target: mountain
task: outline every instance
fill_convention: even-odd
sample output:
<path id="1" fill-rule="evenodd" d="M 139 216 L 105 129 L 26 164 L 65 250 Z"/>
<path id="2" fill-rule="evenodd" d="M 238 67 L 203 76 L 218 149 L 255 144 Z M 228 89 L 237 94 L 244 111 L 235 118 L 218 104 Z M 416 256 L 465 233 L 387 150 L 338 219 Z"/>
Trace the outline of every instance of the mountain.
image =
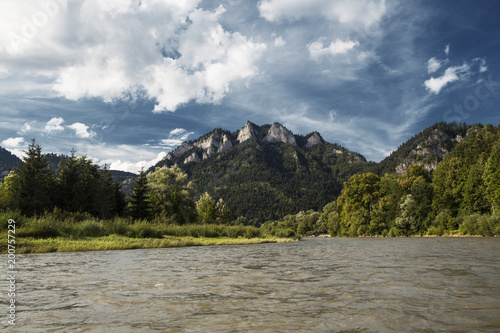
<path id="1" fill-rule="evenodd" d="M 1 147 L 0 148 L 0 175 L 2 178 L 8 175 L 8 173 L 16 167 L 21 161 L 18 157 L 14 155 L 7 150 Z"/>
<path id="2" fill-rule="evenodd" d="M 471 125 L 439 122 L 427 128 L 404 143 L 396 150 L 378 164 L 374 171 L 382 176 L 386 173 L 393 173 L 404 174 L 408 166 L 416 163 L 423 164 L 425 169 L 431 172 L 435 170 L 437 166 L 444 158 L 455 146 L 466 138 Z"/>
<path id="3" fill-rule="evenodd" d="M 275 219 L 304 210 L 319 209 L 339 195 L 343 184 L 354 174 L 373 168 L 376 164 L 367 162 L 362 155 L 348 150 L 337 144 L 327 143 L 317 131 L 304 136 L 294 134 L 279 123 L 258 126 L 249 121 L 239 131 L 232 132 L 218 128 L 196 140 L 183 143 L 148 171 L 158 167 L 177 165 L 185 171 L 194 183 L 198 196 L 207 191 L 213 198 L 222 198 L 232 211 L 235 217 L 245 216 L 249 223 L 257 225 L 271 219 Z"/>

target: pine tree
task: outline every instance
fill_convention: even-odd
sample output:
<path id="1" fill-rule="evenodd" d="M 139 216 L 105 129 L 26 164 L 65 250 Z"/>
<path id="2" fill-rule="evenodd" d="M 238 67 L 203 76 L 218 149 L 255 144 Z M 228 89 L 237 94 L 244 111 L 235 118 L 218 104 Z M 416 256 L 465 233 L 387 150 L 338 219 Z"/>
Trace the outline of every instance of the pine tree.
<path id="1" fill-rule="evenodd" d="M 142 168 L 139 176 L 136 181 L 133 188 L 133 193 L 131 197 L 132 199 L 130 203 L 129 210 L 129 215 L 135 219 L 146 219 L 150 218 L 151 214 L 151 205 L 148 194 L 149 190 L 146 174 Z"/>
<path id="2" fill-rule="evenodd" d="M 17 168 L 16 172 L 16 177 L 13 179 L 12 194 L 13 203 L 14 207 L 20 209 L 23 214 L 30 216 L 30 215 L 39 214 L 52 209 L 53 205 L 53 184 L 54 184 L 52 172 L 48 168 L 48 164 L 42 152 L 42 147 L 36 143 L 34 138 L 26 151 L 26 155 L 21 163 Z"/>

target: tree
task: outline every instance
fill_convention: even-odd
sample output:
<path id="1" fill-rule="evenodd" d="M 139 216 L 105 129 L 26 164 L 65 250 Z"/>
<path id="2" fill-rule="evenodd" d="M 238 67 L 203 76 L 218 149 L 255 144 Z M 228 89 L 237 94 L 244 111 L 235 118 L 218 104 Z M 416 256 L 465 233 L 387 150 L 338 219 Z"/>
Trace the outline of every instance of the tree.
<path id="1" fill-rule="evenodd" d="M 34 138 L 26 151 L 21 163 L 16 170 L 16 175 L 13 179 L 11 198 L 12 198 L 14 207 L 20 209 L 23 214 L 30 216 L 35 214 L 39 214 L 52 209 L 53 205 L 52 199 L 53 191 L 53 178 L 52 173 L 48 168 L 48 164 L 42 152 L 42 147 L 36 143 Z"/>
<path id="2" fill-rule="evenodd" d="M 106 166 L 102 169 L 84 156 L 78 157 L 73 149 L 70 156 L 60 161 L 56 175 L 56 206 L 65 211 L 74 212 L 86 212 L 101 218 L 110 218 L 116 215 L 121 215 L 126 205 L 125 199 L 120 188 L 120 184 L 112 180 L 110 172 Z"/>
<path id="3" fill-rule="evenodd" d="M 196 206 L 193 200 L 194 192 L 192 183 L 188 180 L 188 176 L 176 164 L 170 168 L 166 167 L 158 168 L 152 173 L 147 176 L 150 197 L 154 212 L 157 216 L 172 217 L 178 223 L 183 224 L 193 222 L 196 216 Z"/>
<path id="4" fill-rule="evenodd" d="M 497 214 L 500 210 L 500 146 L 500 138 L 495 144 L 493 148 L 489 158 L 486 164 L 484 175 L 484 181 L 486 185 L 486 198 L 488 202 L 492 205 L 492 210 Z"/>
<path id="5" fill-rule="evenodd" d="M 214 199 L 206 192 L 201 195 L 200 199 L 196 203 L 196 208 L 198 216 L 198 221 L 203 224 L 210 224 L 215 223 L 216 219 L 216 205 Z"/>
<path id="6" fill-rule="evenodd" d="M 101 185 L 101 177 L 98 166 L 84 156 L 78 157 L 73 149 L 70 156 L 61 160 L 56 175 L 56 206 L 65 211 L 74 212 L 86 212 L 95 214 L 96 210 L 95 208 L 97 200 L 93 198 L 97 195 L 101 195 L 98 192 Z"/>
<path id="7" fill-rule="evenodd" d="M 131 197 L 129 212 L 130 216 L 136 219 L 146 219 L 150 218 L 151 214 L 151 205 L 148 194 L 149 190 L 146 174 L 142 168 L 139 176 L 136 181 L 133 188 L 133 193 Z"/>
<path id="8" fill-rule="evenodd" d="M 231 211 L 224 202 L 222 198 L 220 198 L 217 203 L 215 207 L 215 214 L 217 223 L 219 224 L 230 225 L 233 220 L 232 212 Z"/>
<path id="9" fill-rule="evenodd" d="M 356 236 L 362 233 L 367 233 L 369 230 L 370 218 L 370 214 L 380 197 L 380 177 L 372 173 L 364 173 L 366 174 L 354 175 L 344 185 L 341 196 L 337 199 L 337 210 L 342 224 L 346 226 L 348 236 Z"/>

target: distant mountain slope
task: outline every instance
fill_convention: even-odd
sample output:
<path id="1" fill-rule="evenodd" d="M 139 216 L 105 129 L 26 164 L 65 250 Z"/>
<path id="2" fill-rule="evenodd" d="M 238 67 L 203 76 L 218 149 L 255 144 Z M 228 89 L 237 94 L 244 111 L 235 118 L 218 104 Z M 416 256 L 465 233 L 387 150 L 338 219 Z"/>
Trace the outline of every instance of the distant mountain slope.
<path id="1" fill-rule="evenodd" d="M 453 123 L 449 124 L 441 122 L 433 125 L 427 128 L 404 143 L 396 150 L 378 164 L 375 169 L 376 173 L 382 175 L 395 172 L 399 174 L 404 174 L 409 165 L 417 163 L 423 164 L 428 171 L 434 171 L 439 163 L 445 156 L 449 152 L 460 142 L 465 138 L 471 125 Z"/>
<path id="2" fill-rule="evenodd" d="M 206 191 L 216 198 L 222 197 L 232 211 L 235 217 L 245 216 L 254 224 L 259 224 L 267 220 L 274 219 L 304 210 L 321 208 L 340 194 L 343 182 L 347 181 L 353 174 L 361 172 L 373 167 L 375 163 L 368 163 L 362 155 L 347 150 L 339 145 L 325 142 L 317 131 L 305 136 L 295 135 L 279 123 L 259 126 L 248 121 L 243 128 L 233 133 L 222 129 L 216 129 L 196 140 L 184 143 L 165 157 L 155 167 L 178 165 L 189 174 L 199 195 Z"/>
<path id="3" fill-rule="evenodd" d="M 15 168 L 21 161 L 18 157 L 14 155 L 7 150 L 1 147 L 0 148 L 0 176 L 3 177 L 7 176 L 9 172 Z"/>

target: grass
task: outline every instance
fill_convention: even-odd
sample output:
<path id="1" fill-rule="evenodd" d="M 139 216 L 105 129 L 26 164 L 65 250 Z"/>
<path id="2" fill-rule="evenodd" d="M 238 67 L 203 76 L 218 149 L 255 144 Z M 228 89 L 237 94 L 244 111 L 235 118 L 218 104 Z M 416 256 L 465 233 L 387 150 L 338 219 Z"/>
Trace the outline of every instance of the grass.
<path id="1" fill-rule="evenodd" d="M 268 235 L 262 230 L 256 227 L 239 225 L 235 226 L 204 224 L 176 225 L 161 221 L 132 220 L 131 218 L 117 218 L 110 220 L 102 220 L 94 218 L 86 214 L 75 213 L 67 214 L 60 212 L 48 213 L 40 217 L 25 217 L 17 212 L 0 212 L 0 226 L 2 231 L 0 235 L 5 241 L 0 243 L 0 255 L 8 252 L 7 239 L 7 228 L 9 219 L 15 220 L 15 240 L 16 254 L 29 253 L 66 252 L 81 251 L 114 250 L 149 248 L 159 248 L 189 246 L 254 244 L 271 242 L 294 241 L 291 237 L 287 239 L 280 235 Z"/>
<path id="2" fill-rule="evenodd" d="M 166 236 L 163 238 L 132 238 L 125 236 L 112 234 L 108 236 L 81 238 L 83 239 L 51 238 L 42 239 L 28 238 L 16 238 L 16 254 L 33 253 L 65 252 L 88 251 L 116 250 L 177 247 L 194 246 L 234 245 L 253 244 L 294 241 L 293 239 L 269 238 L 230 238 L 226 237 L 208 238 L 201 238 L 185 236 L 181 237 L 171 236 Z M 0 253 L 4 254 L 8 251 L 6 245 L 0 245 Z"/>

